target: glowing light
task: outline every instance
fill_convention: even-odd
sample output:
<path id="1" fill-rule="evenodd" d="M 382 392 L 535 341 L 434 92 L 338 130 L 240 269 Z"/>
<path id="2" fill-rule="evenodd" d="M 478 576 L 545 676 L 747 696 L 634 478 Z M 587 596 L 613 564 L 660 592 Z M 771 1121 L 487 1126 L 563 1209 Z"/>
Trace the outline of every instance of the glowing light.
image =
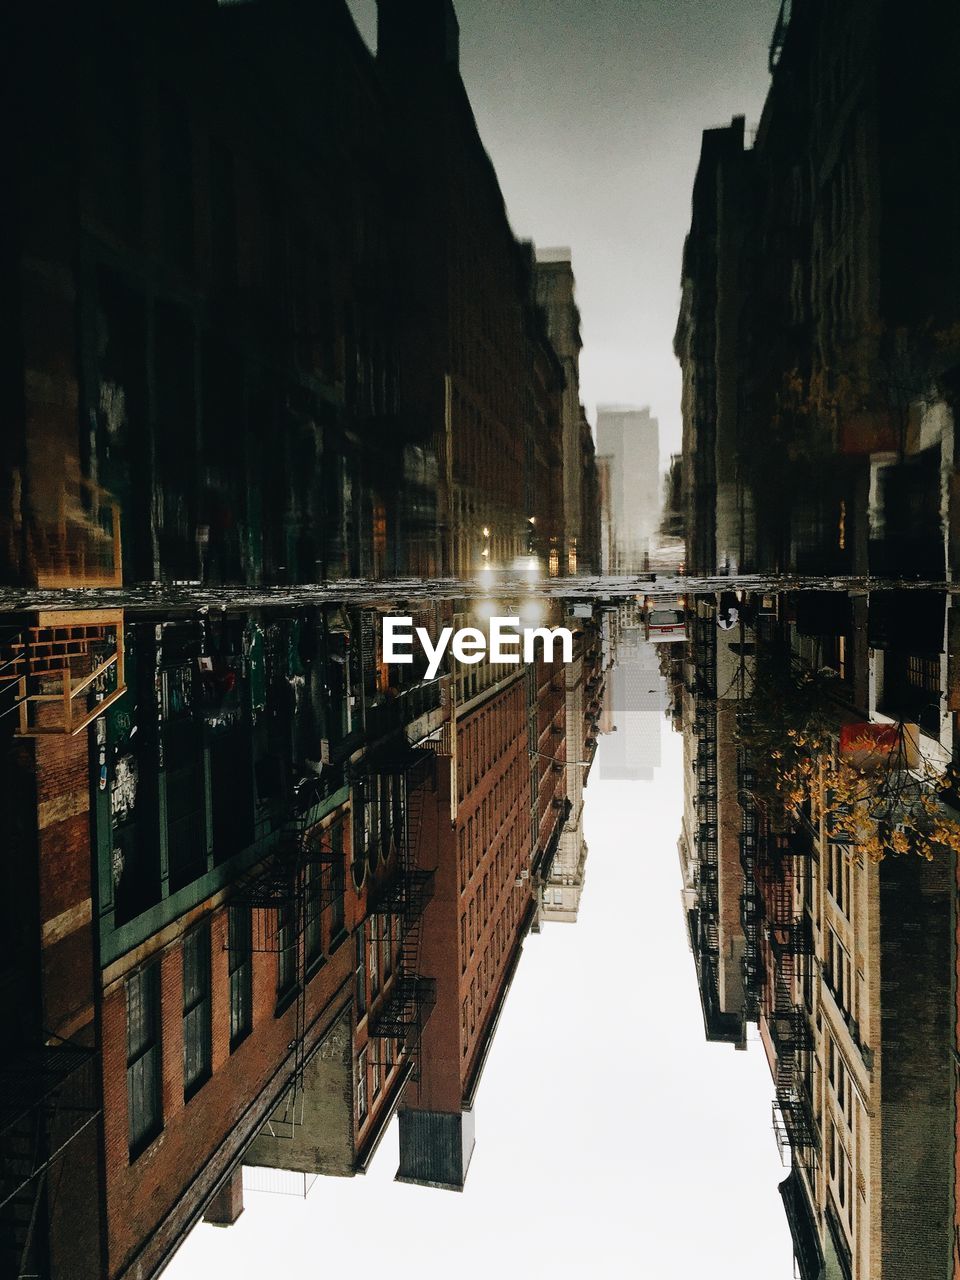
<path id="1" fill-rule="evenodd" d="M 476 606 L 475 611 L 475 615 L 478 620 L 485 624 L 489 623 L 490 619 L 496 616 L 502 616 L 502 606 L 496 602 L 491 600 L 481 600 Z"/>
<path id="2" fill-rule="evenodd" d="M 536 599 L 528 599 L 521 603 L 519 610 L 519 616 L 524 626 L 529 627 L 538 627 L 545 621 L 546 611 L 543 601 Z"/>

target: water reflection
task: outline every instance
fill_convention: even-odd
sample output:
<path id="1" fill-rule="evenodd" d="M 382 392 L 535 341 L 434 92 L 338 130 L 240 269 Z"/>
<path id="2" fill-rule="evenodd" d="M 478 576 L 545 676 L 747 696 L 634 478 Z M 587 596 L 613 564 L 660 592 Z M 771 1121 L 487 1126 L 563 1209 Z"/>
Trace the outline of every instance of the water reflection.
<path id="1" fill-rule="evenodd" d="M 772 595 L 699 596 L 689 609 L 690 645 L 671 673 L 684 743 L 684 809 L 680 842 L 684 904 L 708 1037 L 743 1046 L 749 1024 L 756 1023 L 770 1069 L 773 1129 L 790 1172 L 781 1189 L 801 1276 L 951 1275 L 955 1248 L 956 1019 L 952 1010 L 957 951 L 952 910 L 960 832 L 952 767 L 955 699 L 949 654 L 953 614 L 943 593 L 816 593 Z"/>
<path id="2" fill-rule="evenodd" d="M 393 1116 L 399 1115 L 400 1181 L 462 1189 L 473 1153 L 476 1088 L 527 937 L 554 922 L 576 922 L 586 872 L 585 793 L 600 735 L 610 735 L 603 776 L 633 780 L 653 777 L 664 715 L 683 739 L 684 796 L 679 843 L 684 914 L 708 1038 L 745 1048 L 754 1025 L 771 1071 L 772 1128 L 789 1172 L 780 1187 L 801 1275 L 941 1274 L 954 1253 L 956 1019 L 951 1012 L 958 957 L 952 910 L 960 834 L 953 775 L 952 609 L 946 592 L 769 592 L 729 579 L 726 590 L 673 598 L 612 595 L 600 604 L 529 599 L 530 621 L 568 627 L 575 638 L 572 662 L 501 665 L 446 660 L 433 680 L 422 652 L 409 666 L 384 661 L 382 611 L 403 612 L 435 638 L 443 626 L 485 625 L 492 596 L 449 601 L 162 613 L 95 610 L 8 616 L 3 643 L 4 823 L 4 990 L 11 1036 L 4 1063 L 2 1236 L 11 1275 L 88 1276 L 163 1265 L 194 1221 L 233 1222 L 249 1187 L 306 1191 L 318 1176 L 364 1172 Z"/>
<path id="3" fill-rule="evenodd" d="M 532 622 L 565 625 L 573 637 L 572 661 L 507 665 L 446 661 L 438 677 L 427 679 L 424 653 L 407 665 L 385 661 L 381 611 L 342 604 L 308 609 L 124 615 L 123 610 L 7 616 L 4 640 L 3 729 L 4 922 L 13 944 L 3 955 L 9 1031 L 1 1130 L 4 1274 L 74 1276 L 156 1271 L 197 1218 L 229 1223 L 242 1208 L 242 1168 L 255 1167 L 262 1183 L 364 1172 L 393 1114 L 400 1112 L 400 1180 L 463 1188 L 474 1144 L 474 1099 L 491 1040 L 527 935 L 555 921 L 575 922 L 585 877 L 584 793 L 597 745 L 609 653 L 599 609 L 540 602 Z M 435 638 L 443 626 L 482 624 L 490 601 L 473 599 L 421 608 L 393 602 Z"/>

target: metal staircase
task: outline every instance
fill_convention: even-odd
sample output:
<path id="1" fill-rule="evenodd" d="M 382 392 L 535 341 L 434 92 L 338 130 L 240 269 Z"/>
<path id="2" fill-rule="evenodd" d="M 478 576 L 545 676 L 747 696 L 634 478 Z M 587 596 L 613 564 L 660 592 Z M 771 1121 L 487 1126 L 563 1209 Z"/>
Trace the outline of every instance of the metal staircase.
<path id="1" fill-rule="evenodd" d="M 77 735 L 125 693 L 123 610 L 93 610 L 72 612 L 38 612 L 35 623 L 0 640 L 0 715 L 16 714 L 18 733 L 27 737 L 54 734 Z"/>
<path id="2" fill-rule="evenodd" d="M 435 755 L 432 749 L 420 749 L 417 758 L 406 771 L 406 801 L 399 849 L 400 855 L 398 874 L 387 893 L 374 908 L 376 912 L 398 920 L 400 928 L 400 969 L 382 1006 L 371 1016 L 369 1034 L 373 1039 L 397 1039 L 412 1062 L 411 1080 L 420 1083 L 419 1047 L 422 1031 L 436 1000 L 436 981 L 421 974 L 424 909 L 433 892 L 434 870 L 421 866 L 421 842 L 426 791 L 435 787 Z"/>
<path id="3" fill-rule="evenodd" d="M 98 1057 L 95 1051 L 63 1043 L 10 1053 L 0 1070 L 0 1275 L 23 1280 L 39 1280 L 41 1272 L 38 1260 L 41 1249 L 38 1231 L 43 1213 L 49 1168 L 84 1129 L 95 1120 L 100 1111 L 96 1074 Z"/>
<path id="4" fill-rule="evenodd" d="M 289 1085 L 277 1110 L 264 1127 L 274 1136 L 293 1138 L 303 1118 L 303 1095 L 306 1060 L 306 957 L 303 936 L 307 918 L 309 876 L 319 875 L 319 909 L 322 914 L 332 903 L 338 887 L 332 869 L 343 856 L 331 847 L 329 832 L 310 822 L 313 796 L 297 796 L 292 812 L 282 828 L 276 848 L 267 861 L 239 881 L 230 897 L 231 904 L 250 909 L 252 951 L 278 954 L 288 950 L 293 960 L 290 988 L 293 997 L 295 1024 L 289 1047 L 292 1057 Z"/>

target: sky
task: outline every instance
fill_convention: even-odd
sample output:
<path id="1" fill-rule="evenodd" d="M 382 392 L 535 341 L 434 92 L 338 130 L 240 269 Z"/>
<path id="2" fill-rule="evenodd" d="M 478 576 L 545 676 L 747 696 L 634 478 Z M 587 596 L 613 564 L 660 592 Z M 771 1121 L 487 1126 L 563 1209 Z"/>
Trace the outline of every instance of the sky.
<path id="1" fill-rule="evenodd" d="M 640 1276 L 666 1280 L 792 1280 L 790 1236 L 776 1184 L 785 1177 L 770 1124 L 773 1085 L 759 1041 L 745 1052 L 705 1041 L 694 967 L 684 927 L 677 842 L 682 808 L 682 740 L 656 715 L 662 762 L 652 782 L 604 781 L 604 754 L 615 750 L 614 739 L 602 737 L 586 794 L 585 835 L 590 849 L 578 924 L 553 924 L 528 939 L 480 1087 L 476 1107 L 477 1142 L 464 1194 L 393 1183 L 399 1158 L 395 1120 L 365 1177 L 318 1180 L 306 1200 L 247 1191 L 244 1214 L 232 1228 L 196 1227 L 165 1274 L 168 1280 L 204 1280 L 212 1274 L 254 1280 L 273 1275 L 309 1278 L 333 1274 L 415 1274 L 422 1280 L 489 1280 L 489 1276 Z"/>
<path id="2" fill-rule="evenodd" d="M 592 422 L 597 404 L 649 405 L 661 423 L 661 465 L 681 446 L 680 375 L 671 347 L 678 314 L 681 258 L 702 131 L 744 114 L 748 127 L 757 125 L 768 82 L 767 52 L 780 0 L 456 0 L 461 30 L 461 68 L 482 138 L 494 162 L 515 233 L 544 247 L 571 247 L 583 322 L 582 396 Z M 375 0 L 348 0 L 368 43 L 375 43 Z"/>

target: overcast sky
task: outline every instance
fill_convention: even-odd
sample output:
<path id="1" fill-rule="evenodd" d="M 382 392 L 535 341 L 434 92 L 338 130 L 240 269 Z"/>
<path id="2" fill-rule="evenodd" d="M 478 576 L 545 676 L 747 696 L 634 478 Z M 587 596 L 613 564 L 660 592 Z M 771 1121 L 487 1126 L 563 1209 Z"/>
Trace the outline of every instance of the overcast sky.
<path id="1" fill-rule="evenodd" d="M 745 114 L 748 126 L 757 124 L 768 81 L 767 52 L 780 0 L 456 0 L 461 29 L 461 68 L 482 136 L 498 172 L 515 232 L 543 246 L 571 246 L 583 320 L 582 394 L 592 421 L 597 403 L 649 404 L 660 422 L 663 465 L 680 444 L 679 372 L 671 350 L 679 302 L 680 263 L 702 130 Z M 375 0 L 349 0 L 369 41 L 375 39 Z"/>
<path id="2" fill-rule="evenodd" d="M 652 782 L 610 782 L 600 777 L 605 754 L 616 745 L 603 737 L 587 793 L 585 832 L 589 847 L 586 886 L 577 925 L 551 925 L 528 939 L 479 1092 L 476 1108 L 477 1145 L 463 1195 L 393 1183 L 398 1161 L 396 1120 L 365 1178 L 318 1180 L 306 1200 L 247 1192 L 245 1213 L 230 1230 L 200 1225 L 165 1272 L 170 1280 L 202 1280 L 216 1274 L 240 1280 L 366 1273 L 420 1277 L 424 1280 L 489 1280 L 489 1276 L 639 1276 L 667 1280 L 791 1280 L 793 1273 L 788 1228 L 776 1185 L 784 1176 L 771 1127 L 773 1085 L 759 1041 L 742 1054 L 731 1046 L 707 1044 L 682 913 L 677 843 L 682 793 L 680 740 L 663 721 L 662 764 Z"/>

